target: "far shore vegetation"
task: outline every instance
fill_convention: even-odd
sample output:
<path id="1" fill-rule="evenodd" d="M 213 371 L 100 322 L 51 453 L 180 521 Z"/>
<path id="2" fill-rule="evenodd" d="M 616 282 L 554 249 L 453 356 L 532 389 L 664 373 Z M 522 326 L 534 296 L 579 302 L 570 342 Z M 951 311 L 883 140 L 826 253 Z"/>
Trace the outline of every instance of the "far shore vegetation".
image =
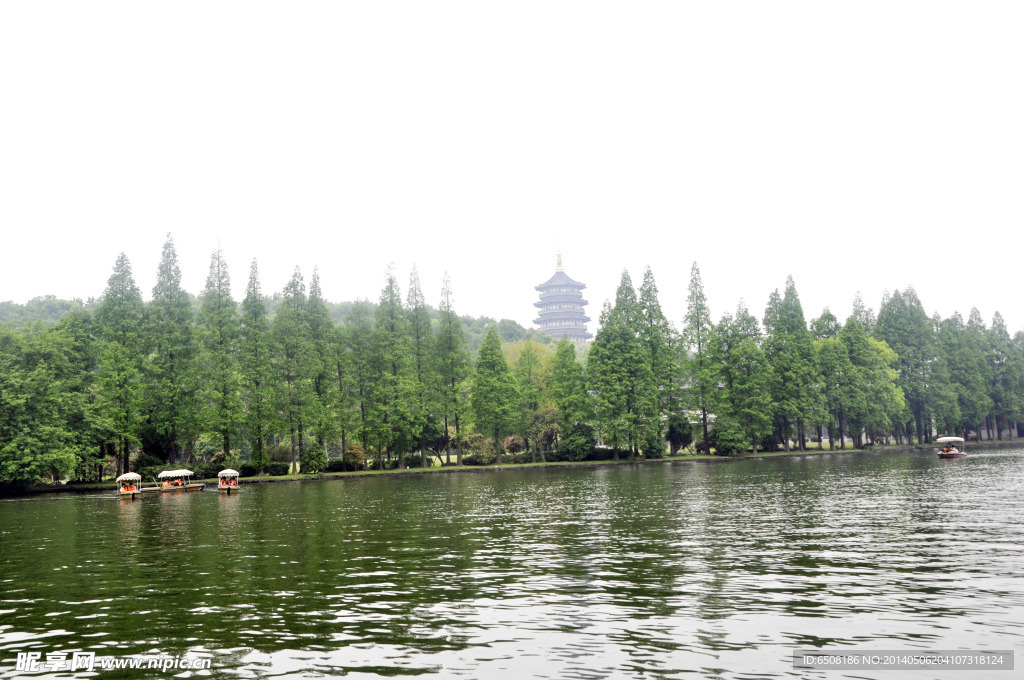
<path id="1" fill-rule="evenodd" d="M 743 304 L 713 320 L 696 262 L 692 267 L 685 316 L 676 324 L 663 315 L 654 276 L 648 268 L 638 289 L 623 271 L 614 301 L 604 304 L 593 341 L 575 345 L 510 321 L 458 316 L 448 276 L 440 283 L 440 306 L 430 307 L 414 269 L 403 292 L 395 271 L 387 270 L 379 300 L 332 303 L 323 299 L 317 270 L 307 282 L 298 268 L 278 293 L 264 295 L 256 261 L 251 262 L 244 300 L 232 299 L 228 267 L 220 249 L 212 253 L 206 287 L 196 297 L 181 289 L 177 252 L 169 235 L 160 257 L 157 283 L 145 302 L 125 255 L 118 256 L 102 298 L 66 301 L 47 296 L 23 305 L 0 303 L 0 484 L 18 486 L 59 481 L 98 482 L 131 469 L 149 479 L 162 468 L 189 467 L 205 478 L 228 466 L 250 476 L 531 464 L 743 455 L 928 444 L 939 434 L 998 441 L 1020 436 L 1024 419 L 1024 330 L 1011 335 L 998 312 L 987 324 L 973 308 L 966 318 L 929 316 L 912 288 L 885 295 L 876 312 L 856 297 L 850 317 L 841 321 L 826 308 L 807 323 L 792 277 L 771 295 L 759 317 Z"/>

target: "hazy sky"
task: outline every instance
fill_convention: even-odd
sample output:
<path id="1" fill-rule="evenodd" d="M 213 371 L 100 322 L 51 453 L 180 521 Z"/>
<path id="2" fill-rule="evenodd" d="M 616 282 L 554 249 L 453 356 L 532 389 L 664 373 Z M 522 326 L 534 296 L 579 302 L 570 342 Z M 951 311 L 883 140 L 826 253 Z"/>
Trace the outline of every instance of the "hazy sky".
<path id="1" fill-rule="evenodd" d="M 876 311 L 883 291 L 914 285 L 928 313 L 1002 312 L 1012 331 L 1024 329 L 1020 263 L 1024 236 L 1024 3 L 1015 2 L 558 2 L 386 2 L 57 2 L 12 0 L 0 4 L 0 299 L 100 296 L 119 251 L 127 252 L 145 298 L 149 300 L 165 235 L 173 233 L 187 290 L 201 292 L 212 252 L 219 245 L 228 259 L 236 297 L 242 298 L 250 260 L 257 257 L 265 293 L 281 290 L 297 264 L 308 278 L 318 265 L 328 300 L 378 299 L 388 264 L 394 262 L 404 289 L 415 263 L 429 303 L 437 305 L 443 271 L 450 272 L 458 312 L 532 323 L 537 285 L 552 275 L 559 246 L 569 275 L 586 284 L 593 332 L 602 302 L 612 297 L 624 268 L 639 286 L 646 265 L 654 272 L 665 312 L 678 327 L 683 314 L 691 264 L 698 263 L 715 320 L 742 299 L 760 317 L 770 293 L 793 275 L 808 321 L 827 305 L 843 320 L 858 290 Z"/>

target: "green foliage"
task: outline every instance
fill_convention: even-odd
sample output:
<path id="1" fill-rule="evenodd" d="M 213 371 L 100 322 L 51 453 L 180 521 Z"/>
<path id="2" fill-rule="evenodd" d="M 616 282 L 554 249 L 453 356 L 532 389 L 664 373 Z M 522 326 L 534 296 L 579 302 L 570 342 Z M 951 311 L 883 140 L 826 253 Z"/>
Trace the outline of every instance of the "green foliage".
<path id="1" fill-rule="evenodd" d="M 699 269 L 695 261 L 692 266 L 687 301 L 687 312 L 684 321 L 682 336 L 684 349 L 689 352 L 689 360 L 685 363 L 689 395 L 690 408 L 700 413 L 701 421 L 703 446 L 706 450 L 709 435 L 708 424 L 708 412 L 715 410 L 720 364 L 715 359 L 717 341 L 705 295 Z"/>
<path id="2" fill-rule="evenodd" d="M 741 453 L 748 449 L 749 445 L 741 427 L 729 417 L 718 417 L 714 422 L 710 430 L 709 439 L 714 455 L 729 456 Z"/>
<path id="3" fill-rule="evenodd" d="M 268 464 L 266 470 L 268 475 L 273 476 L 284 476 L 290 474 L 291 468 L 290 464 L 286 462 L 273 462 Z"/>
<path id="4" fill-rule="evenodd" d="M 239 323 L 236 304 L 232 298 L 227 264 L 219 248 L 212 255 L 205 289 L 201 296 L 197 322 L 200 345 L 200 372 L 201 380 L 200 398 L 205 418 L 204 429 L 218 433 L 221 439 L 221 449 L 226 456 L 231 450 L 233 438 L 236 434 L 242 421 L 242 405 L 239 393 L 240 386 L 236 364 Z"/>
<path id="5" fill-rule="evenodd" d="M 596 442 L 596 434 L 593 427 L 584 422 L 576 422 L 569 426 L 563 435 L 560 443 L 559 450 L 566 460 L 580 461 L 588 458 L 594 450 Z"/>
<path id="6" fill-rule="evenodd" d="M 472 391 L 471 402 L 477 429 L 492 435 L 497 450 L 502 438 L 513 431 L 520 419 L 520 395 L 514 378 L 501 350 L 500 340 L 496 328 L 492 326 L 488 331 L 478 356 Z"/>

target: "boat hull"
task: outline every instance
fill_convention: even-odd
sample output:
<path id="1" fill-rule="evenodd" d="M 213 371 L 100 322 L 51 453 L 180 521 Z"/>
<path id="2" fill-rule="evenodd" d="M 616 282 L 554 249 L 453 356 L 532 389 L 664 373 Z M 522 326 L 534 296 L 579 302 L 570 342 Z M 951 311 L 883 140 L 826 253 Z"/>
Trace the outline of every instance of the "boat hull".
<path id="1" fill-rule="evenodd" d="M 218 487 L 218 490 L 220 493 L 224 493 L 228 495 L 237 494 L 239 490 L 239 487 Z"/>
<path id="2" fill-rule="evenodd" d="M 940 458 L 959 458 L 966 457 L 966 453 L 939 453 L 938 456 Z"/>
<path id="3" fill-rule="evenodd" d="M 159 487 L 158 490 L 162 492 L 177 492 L 200 491 L 205 487 L 205 484 L 199 483 L 190 483 L 183 486 Z"/>

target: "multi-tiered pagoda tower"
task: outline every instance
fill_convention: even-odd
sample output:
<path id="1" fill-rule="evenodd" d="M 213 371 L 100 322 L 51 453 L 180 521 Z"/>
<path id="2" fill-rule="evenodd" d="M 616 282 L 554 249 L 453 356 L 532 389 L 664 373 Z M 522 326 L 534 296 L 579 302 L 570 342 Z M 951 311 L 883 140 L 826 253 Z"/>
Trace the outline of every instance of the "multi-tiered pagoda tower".
<path id="1" fill-rule="evenodd" d="M 591 319 L 585 315 L 584 307 L 589 303 L 582 296 L 582 290 L 587 286 L 572 279 L 565 274 L 562 264 L 561 253 L 557 257 L 557 266 L 555 274 L 547 281 L 535 287 L 540 293 L 540 300 L 533 304 L 540 309 L 538 318 L 533 321 L 539 329 L 560 340 L 564 335 L 572 342 L 586 341 L 593 337 L 591 333 L 587 332 L 586 323 Z"/>

